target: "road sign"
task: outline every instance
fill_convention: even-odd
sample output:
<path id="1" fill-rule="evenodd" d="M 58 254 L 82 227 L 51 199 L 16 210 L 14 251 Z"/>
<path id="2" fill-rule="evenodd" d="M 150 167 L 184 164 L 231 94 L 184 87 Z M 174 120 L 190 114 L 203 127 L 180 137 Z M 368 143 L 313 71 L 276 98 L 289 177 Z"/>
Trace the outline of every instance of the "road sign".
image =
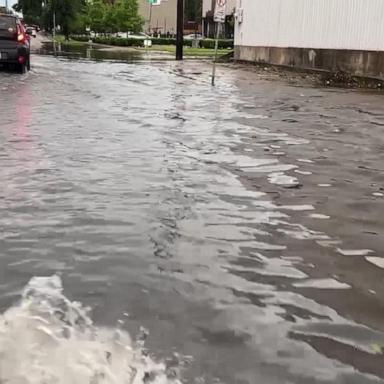
<path id="1" fill-rule="evenodd" d="M 226 14 L 226 6 L 227 0 L 216 0 L 216 3 L 214 15 L 214 21 L 218 23 L 223 23 L 225 22 Z"/>

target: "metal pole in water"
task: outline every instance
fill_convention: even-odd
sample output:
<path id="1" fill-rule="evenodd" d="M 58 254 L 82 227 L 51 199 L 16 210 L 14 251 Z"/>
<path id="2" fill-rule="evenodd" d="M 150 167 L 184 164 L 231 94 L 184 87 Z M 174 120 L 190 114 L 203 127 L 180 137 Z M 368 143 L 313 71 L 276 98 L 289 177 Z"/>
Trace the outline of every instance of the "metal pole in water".
<path id="1" fill-rule="evenodd" d="M 212 83 L 211 81 L 212 86 L 215 86 L 216 67 L 216 64 L 218 56 L 218 47 L 219 33 L 220 23 L 216 23 L 216 28 L 215 47 L 215 52 L 213 64 L 212 75 Z"/>
<path id="2" fill-rule="evenodd" d="M 150 6 L 149 21 L 149 27 L 148 25 L 149 34 L 151 33 L 151 29 L 152 17 L 152 7 L 153 5 L 151 1 Z"/>
<path id="3" fill-rule="evenodd" d="M 55 42 L 56 32 L 56 15 L 54 11 L 53 16 L 53 38 Z"/>
<path id="4" fill-rule="evenodd" d="M 54 11 L 53 16 L 53 42 L 54 56 L 58 55 L 57 54 L 56 39 L 56 15 Z"/>

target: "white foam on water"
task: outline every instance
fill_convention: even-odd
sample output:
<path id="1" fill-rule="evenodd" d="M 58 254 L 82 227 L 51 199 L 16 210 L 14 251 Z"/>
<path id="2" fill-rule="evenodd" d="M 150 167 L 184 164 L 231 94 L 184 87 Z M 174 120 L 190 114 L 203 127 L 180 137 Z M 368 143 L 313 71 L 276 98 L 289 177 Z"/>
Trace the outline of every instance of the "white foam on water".
<path id="1" fill-rule="evenodd" d="M 312 279 L 301 282 L 295 283 L 294 282 L 293 286 L 299 288 L 305 288 L 326 289 L 347 289 L 352 288 L 348 284 L 340 282 L 332 278 L 326 278 L 322 279 Z"/>
<path id="2" fill-rule="evenodd" d="M 294 172 L 295 172 L 302 175 L 312 175 L 312 172 L 308 171 L 306 171 L 296 170 L 298 169 L 294 170 Z"/>
<path id="3" fill-rule="evenodd" d="M 297 161 L 304 163 L 313 163 L 313 161 L 309 159 L 297 159 Z"/>
<path id="4" fill-rule="evenodd" d="M 293 227 L 297 227 L 291 230 L 278 228 L 277 231 L 278 232 L 282 233 L 292 238 L 300 240 L 328 240 L 329 236 L 321 232 L 315 231 L 310 230 L 305 227 L 300 225 L 292 226 Z"/>
<path id="5" fill-rule="evenodd" d="M 323 247 L 333 247 L 337 245 L 341 244 L 343 243 L 339 240 L 325 240 L 327 241 L 321 240 L 316 241 L 316 243 Z"/>
<path id="6" fill-rule="evenodd" d="M 18 305 L 13 306 L 0 316 L 0 382 L 10 384 L 140 384 L 148 383 L 159 384 L 180 384 L 177 379 L 167 377 L 166 366 L 162 363 L 157 363 L 143 353 L 140 344 L 132 342 L 129 334 L 122 330 L 96 327 L 89 316 L 88 311 L 81 303 L 69 301 L 64 295 L 60 278 L 56 275 L 49 277 L 33 277 L 23 292 L 21 300 Z"/>
<path id="7" fill-rule="evenodd" d="M 279 208 L 283 210 L 300 211 L 310 211 L 315 209 L 314 206 L 310 205 L 287 205 L 285 206 L 280 206 Z"/>
<path id="8" fill-rule="evenodd" d="M 311 214 L 309 215 L 311 218 L 323 220 L 330 219 L 330 216 L 322 214 Z"/>
<path id="9" fill-rule="evenodd" d="M 384 258 L 380 257 L 365 257 L 367 261 L 371 263 L 380 268 L 384 269 Z"/>
<path id="10" fill-rule="evenodd" d="M 351 249 L 349 250 L 345 249 L 337 248 L 337 252 L 345 256 L 366 256 L 373 253 L 375 252 L 373 250 L 365 249 Z"/>
<path id="11" fill-rule="evenodd" d="M 276 172 L 268 175 L 268 181 L 272 184 L 280 185 L 285 186 L 297 186 L 299 183 L 298 179 L 294 177 L 284 174 L 286 173 L 280 172 Z"/>

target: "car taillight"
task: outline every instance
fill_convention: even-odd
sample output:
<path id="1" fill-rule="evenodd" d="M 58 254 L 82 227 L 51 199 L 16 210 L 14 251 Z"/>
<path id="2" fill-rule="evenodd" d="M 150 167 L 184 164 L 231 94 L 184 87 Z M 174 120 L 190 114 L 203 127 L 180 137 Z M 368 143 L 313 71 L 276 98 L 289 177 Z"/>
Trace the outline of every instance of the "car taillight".
<path id="1" fill-rule="evenodd" d="M 19 25 L 17 28 L 17 41 L 21 43 L 24 43 L 26 39 L 26 36 L 22 29 L 21 29 Z"/>

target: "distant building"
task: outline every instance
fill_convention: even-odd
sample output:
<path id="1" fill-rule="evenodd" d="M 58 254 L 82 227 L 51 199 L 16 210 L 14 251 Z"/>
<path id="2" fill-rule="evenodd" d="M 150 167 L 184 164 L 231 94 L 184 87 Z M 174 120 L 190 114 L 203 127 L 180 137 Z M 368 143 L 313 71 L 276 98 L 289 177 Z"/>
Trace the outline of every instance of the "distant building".
<path id="1" fill-rule="evenodd" d="M 356 75 L 370 76 L 384 79 L 384 24 L 383 20 L 384 10 L 384 0 L 237 0 L 237 7 L 235 21 L 235 59 L 246 61 L 302 68 L 347 72 Z"/>
<path id="2" fill-rule="evenodd" d="M 217 0 L 203 0 L 202 15 L 203 20 L 202 25 L 202 29 L 204 37 L 214 37 L 215 33 L 214 13 L 215 7 Z M 234 16 L 236 4 L 236 0 L 227 0 L 226 11 L 227 15 L 227 19 L 224 28 L 223 33 L 223 37 L 232 38 L 234 34 Z"/>
<path id="3" fill-rule="evenodd" d="M 162 0 L 159 5 L 150 5 L 148 0 L 139 0 L 139 12 L 141 16 L 145 19 L 144 31 L 148 33 L 159 33 L 164 34 L 168 33 L 175 34 L 176 32 L 176 23 L 177 19 L 176 15 L 177 9 L 177 0 Z"/>

